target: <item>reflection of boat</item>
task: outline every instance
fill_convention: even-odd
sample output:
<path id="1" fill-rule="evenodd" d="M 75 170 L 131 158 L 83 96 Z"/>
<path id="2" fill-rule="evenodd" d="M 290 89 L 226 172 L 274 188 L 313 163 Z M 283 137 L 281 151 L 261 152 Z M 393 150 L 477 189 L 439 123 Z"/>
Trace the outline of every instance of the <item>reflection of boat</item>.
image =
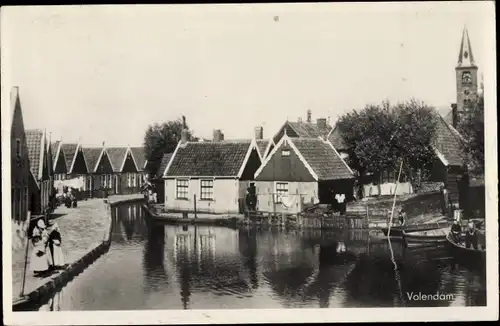
<path id="1" fill-rule="evenodd" d="M 457 243 L 452 237 L 450 232 L 446 238 L 449 244 L 451 252 L 452 252 L 455 258 L 461 259 L 465 261 L 474 262 L 483 262 L 483 267 L 486 259 L 486 250 L 481 248 L 481 249 L 466 248 L 465 245 Z"/>

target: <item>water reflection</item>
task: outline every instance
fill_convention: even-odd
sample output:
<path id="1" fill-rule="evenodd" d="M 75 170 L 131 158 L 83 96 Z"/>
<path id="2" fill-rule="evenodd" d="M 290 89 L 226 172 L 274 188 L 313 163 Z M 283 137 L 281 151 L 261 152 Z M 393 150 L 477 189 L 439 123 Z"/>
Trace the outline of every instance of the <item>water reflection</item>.
<path id="1" fill-rule="evenodd" d="M 395 271 L 387 241 L 371 241 L 367 232 L 359 231 L 284 230 L 247 228 L 238 230 L 206 226 L 160 224 L 149 221 L 139 205 L 122 205 L 112 211 L 112 242 L 110 251 L 77 277 L 40 309 L 53 310 L 84 310 L 177 309 L 319 307 L 364 307 L 486 305 L 485 276 L 482 272 L 465 268 L 449 259 L 447 250 L 405 250 L 401 244 L 392 243 L 391 247 L 397 267 Z M 449 300 L 427 301 L 408 300 L 407 293 L 451 293 L 455 297 Z M 345 252 L 338 254 L 339 248 L 344 248 Z"/>

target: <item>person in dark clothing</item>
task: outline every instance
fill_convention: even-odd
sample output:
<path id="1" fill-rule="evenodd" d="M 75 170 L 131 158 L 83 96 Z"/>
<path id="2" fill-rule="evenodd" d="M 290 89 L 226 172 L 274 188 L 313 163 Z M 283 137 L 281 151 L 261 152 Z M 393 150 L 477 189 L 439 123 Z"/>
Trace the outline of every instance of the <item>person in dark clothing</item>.
<path id="1" fill-rule="evenodd" d="M 478 237 L 477 230 L 475 226 L 474 222 L 470 221 L 468 224 L 465 236 L 465 247 L 470 249 L 471 245 L 473 249 L 478 249 Z"/>
<path id="2" fill-rule="evenodd" d="M 401 226 L 405 226 L 406 224 L 407 217 L 403 207 L 400 210 L 398 218 L 399 218 L 400 227 Z"/>
<path id="3" fill-rule="evenodd" d="M 461 239 L 462 228 L 459 222 L 460 221 L 456 219 L 453 224 L 451 228 L 451 235 L 453 239 L 456 243 L 460 244 L 462 240 Z"/>
<path id="4" fill-rule="evenodd" d="M 64 268 L 65 264 L 64 261 L 64 257 L 61 246 L 61 236 L 58 225 L 53 221 L 51 221 L 51 230 L 48 239 L 48 247 L 50 251 L 52 260 L 51 265 L 52 263 L 51 269 L 59 269 Z"/>
<path id="5" fill-rule="evenodd" d="M 249 210 L 250 211 L 252 212 L 256 210 L 256 197 L 254 193 L 253 194 L 253 190 L 250 186 L 249 188 L 247 188 L 246 200 L 246 204 Z"/>

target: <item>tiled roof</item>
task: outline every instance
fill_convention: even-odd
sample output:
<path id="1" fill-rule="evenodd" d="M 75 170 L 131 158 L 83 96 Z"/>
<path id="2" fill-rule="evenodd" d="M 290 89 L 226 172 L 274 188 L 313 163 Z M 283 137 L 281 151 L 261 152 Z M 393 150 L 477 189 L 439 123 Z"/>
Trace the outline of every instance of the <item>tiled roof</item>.
<path id="1" fill-rule="evenodd" d="M 85 157 L 85 161 L 87 165 L 87 171 L 92 172 L 94 171 L 97 165 L 98 161 L 99 158 L 103 149 L 102 147 L 87 148 L 83 147 L 85 148 L 82 148 L 84 157 Z"/>
<path id="2" fill-rule="evenodd" d="M 208 176 L 235 177 L 237 176 L 244 162 L 247 153 L 252 142 L 251 140 L 236 141 L 207 142 L 189 142 L 184 145 L 179 146 L 170 166 L 167 172 L 167 176 Z"/>
<path id="3" fill-rule="evenodd" d="M 327 180 L 350 179 L 355 178 L 344 162 L 331 146 L 329 143 L 317 138 L 290 138 L 290 139 L 305 160 L 316 174 L 319 180 Z"/>
<path id="4" fill-rule="evenodd" d="M 453 115 L 451 110 L 450 112 L 449 112 L 444 116 L 443 116 L 445 121 L 449 124 L 452 125 L 453 123 Z"/>
<path id="5" fill-rule="evenodd" d="M 72 172 L 68 170 L 70 170 L 78 147 L 78 143 L 63 143 L 61 147 L 64 153 L 66 161 L 68 172 Z"/>
<path id="6" fill-rule="evenodd" d="M 159 168 L 156 174 L 156 178 L 160 178 L 162 177 L 169 162 L 173 154 L 174 153 L 165 153 L 162 158 L 162 160 Z"/>
<path id="7" fill-rule="evenodd" d="M 337 150 L 342 150 L 347 149 L 347 146 L 343 140 L 339 129 L 337 125 L 335 125 L 332 130 L 328 137 L 328 139 L 335 148 Z"/>
<path id="8" fill-rule="evenodd" d="M 145 155 L 145 151 L 143 147 L 131 147 L 130 149 L 138 166 L 137 167 L 138 171 L 143 171 L 145 167 L 146 159 Z"/>
<path id="9" fill-rule="evenodd" d="M 56 157 L 58 149 L 59 146 L 61 142 L 60 141 L 56 141 L 51 143 L 52 159 L 53 164 L 55 167 L 56 161 Z"/>
<path id="10" fill-rule="evenodd" d="M 127 147 L 112 147 L 110 148 L 106 148 L 106 151 L 110 160 L 114 172 L 121 172 L 120 170 L 124 161 L 126 153 L 127 153 Z"/>
<path id="11" fill-rule="evenodd" d="M 41 169 L 42 167 L 41 162 L 43 159 L 43 140 L 44 132 L 41 130 L 25 130 L 30 166 L 31 171 L 35 178 L 39 178 L 42 172 Z"/>
<path id="12" fill-rule="evenodd" d="M 461 166 L 464 162 L 463 157 L 463 153 L 461 145 L 461 137 L 457 131 L 450 125 L 449 125 L 441 115 L 437 114 L 438 120 L 436 133 L 436 137 L 434 141 L 434 146 L 450 165 L 456 165 Z"/>
<path id="13" fill-rule="evenodd" d="M 290 121 L 292 122 L 287 122 L 298 135 L 299 137 L 310 138 L 316 138 L 320 136 L 324 136 L 327 135 L 331 128 L 328 124 L 326 128 L 320 128 L 317 124 L 310 122 L 296 122 Z"/>
<path id="14" fill-rule="evenodd" d="M 258 139 L 260 140 L 256 140 L 258 150 L 261 156 L 263 157 L 267 148 L 269 143 L 272 140 Z"/>

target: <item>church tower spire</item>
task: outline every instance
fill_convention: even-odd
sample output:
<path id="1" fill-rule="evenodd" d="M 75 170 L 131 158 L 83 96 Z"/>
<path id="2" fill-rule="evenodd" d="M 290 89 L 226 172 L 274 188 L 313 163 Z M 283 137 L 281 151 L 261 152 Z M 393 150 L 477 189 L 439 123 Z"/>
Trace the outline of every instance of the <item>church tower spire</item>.
<path id="1" fill-rule="evenodd" d="M 460 117 L 466 109 L 471 106 L 478 93 L 478 68 L 475 64 L 470 40 L 467 28 L 464 27 L 461 40 L 457 65 L 455 69 L 456 71 L 457 101 L 453 108 L 453 126 L 456 127 L 459 123 Z"/>
<path id="2" fill-rule="evenodd" d="M 475 66 L 475 64 L 473 54 L 469 37 L 467 28 L 465 26 L 463 30 L 462 36 L 459 54 L 458 63 L 457 67 L 465 66 L 466 67 L 470 67 Z"/>

